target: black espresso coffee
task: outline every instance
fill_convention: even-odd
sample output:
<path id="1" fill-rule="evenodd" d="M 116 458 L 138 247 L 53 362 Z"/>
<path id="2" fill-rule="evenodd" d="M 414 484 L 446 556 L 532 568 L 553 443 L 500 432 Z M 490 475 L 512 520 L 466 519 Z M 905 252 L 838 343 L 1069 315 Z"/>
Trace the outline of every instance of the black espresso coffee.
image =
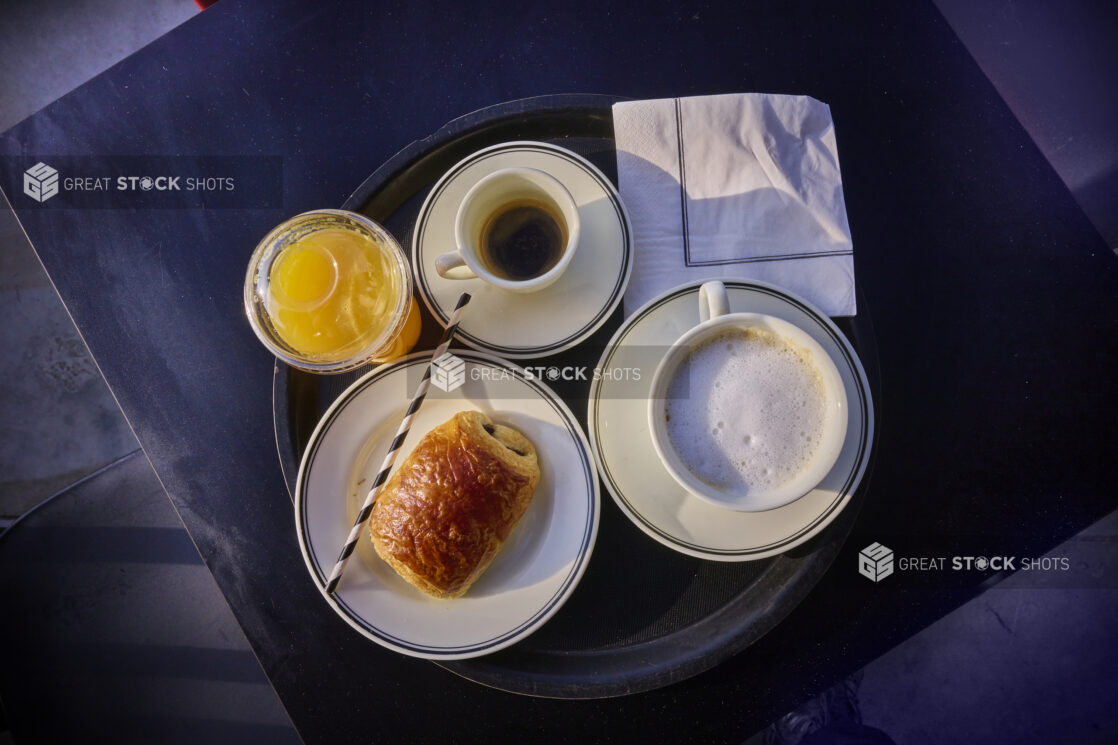
<path id="1" fill-rule="evenodd" d="M 538 201 L 523 199 L 504 204 L 486 220 L 481 232 L 481 258 L 487 269 L 502 278 L 515 281 L 529 280 L 543 275 L 558 263 L 566 246 L 567 234 L 564 221 L 551 206 Z"/>

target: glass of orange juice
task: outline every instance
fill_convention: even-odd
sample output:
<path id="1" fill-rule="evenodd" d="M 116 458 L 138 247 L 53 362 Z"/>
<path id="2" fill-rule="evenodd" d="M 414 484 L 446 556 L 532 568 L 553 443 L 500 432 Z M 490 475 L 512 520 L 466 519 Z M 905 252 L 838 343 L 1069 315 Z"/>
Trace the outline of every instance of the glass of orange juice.
<path id="1" fill-rule="evenodd" d="M 298 215 L 277 226 L 259 243 L 250 260 L 245 285 L 244 297 L 247 316 L 257 337 L 280 359 L 292 366 L 313 372 L 328 373 L 344 372 L 370 362 L 384 362 L 406 354 L 416 342 L 420 329 L 419 313 L 412 293 L 410 265 L 397 241 L 381 226 L 360 214 L 339 210 L 318 210 Z"/>

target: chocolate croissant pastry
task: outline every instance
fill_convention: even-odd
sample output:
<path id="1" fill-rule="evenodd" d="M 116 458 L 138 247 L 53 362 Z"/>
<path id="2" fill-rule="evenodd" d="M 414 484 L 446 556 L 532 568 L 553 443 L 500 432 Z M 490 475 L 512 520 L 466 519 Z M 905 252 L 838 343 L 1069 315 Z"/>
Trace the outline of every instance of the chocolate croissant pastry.
<path id="1" fill-rule="evenodd" d="M 460 597 L 489 565 L 530 503 L 540 475 L 535 447 L 519 431 L 493 422 L 488 416 L 476 411 L 464 411 L 427 433 L 388 482 L 372 513 L 369 528 L 375 552 L 405 580 L 429 595 L 440 598 Z"/>

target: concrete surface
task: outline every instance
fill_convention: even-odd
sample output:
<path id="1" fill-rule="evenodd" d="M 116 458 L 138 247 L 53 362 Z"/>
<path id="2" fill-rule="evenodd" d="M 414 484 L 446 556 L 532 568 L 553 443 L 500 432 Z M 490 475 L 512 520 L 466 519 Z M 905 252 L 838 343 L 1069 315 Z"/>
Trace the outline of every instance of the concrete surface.
<path id="1" fill-rule="evenodd" d="M 185 531 L 144 455 L 137 450 L 30 512 L 0 538 L 0 582 L 8 602 L 0 616 L 0 647 L 4 661 L 0 682 L 16 742 L 84 741 L 126 743 L 300 743 L 299 738 L 214 581 Z"/>
<path id="2" fill-rule="evenodd" d="M 1118 94 L 1118 58 L 1114 42 L 1118 37 L 1118 4 L 1097 0 L 1021 0 L 1002 2 L 967 0 L 935 0 L 935 3 L 1004 100 L 1050 162 L 1109 246 L 1118 252 Z"/>
<path id="3" fill-rule="evenodd" d="M 6 130 L 200 12 L 192 0 L 34 0 L 0 0 L 0 131 Z"/>
<path id="4" fill-rule="evenodd" d="M 0 210 L 0 312 L 6 320 L 0 327 L 0 402 L 0 429 L 3 433 L 3 446 L 0 450 L 0 517 L 14 517 L 101 466 L 139 446 L 10 209 Z"/>

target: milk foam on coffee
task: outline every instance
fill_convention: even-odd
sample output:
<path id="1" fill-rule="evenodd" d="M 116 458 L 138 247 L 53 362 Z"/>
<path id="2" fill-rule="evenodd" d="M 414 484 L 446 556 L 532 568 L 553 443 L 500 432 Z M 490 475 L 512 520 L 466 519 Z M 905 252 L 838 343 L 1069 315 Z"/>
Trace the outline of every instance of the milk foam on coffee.
<path id="1" fill-rule="evenodd" d="M 826 405 L 822 376 L 811 360 L 811 353 L 763 327 L 732 328 L 703 342 L 689 353 L 677 368 L 666 389 L 666 433 L 681 460 L 696 477 L 709 485 L 732 492 L 748 493 L 780 485 L 808 465 L 819 448 L 822 439 Z"/>

